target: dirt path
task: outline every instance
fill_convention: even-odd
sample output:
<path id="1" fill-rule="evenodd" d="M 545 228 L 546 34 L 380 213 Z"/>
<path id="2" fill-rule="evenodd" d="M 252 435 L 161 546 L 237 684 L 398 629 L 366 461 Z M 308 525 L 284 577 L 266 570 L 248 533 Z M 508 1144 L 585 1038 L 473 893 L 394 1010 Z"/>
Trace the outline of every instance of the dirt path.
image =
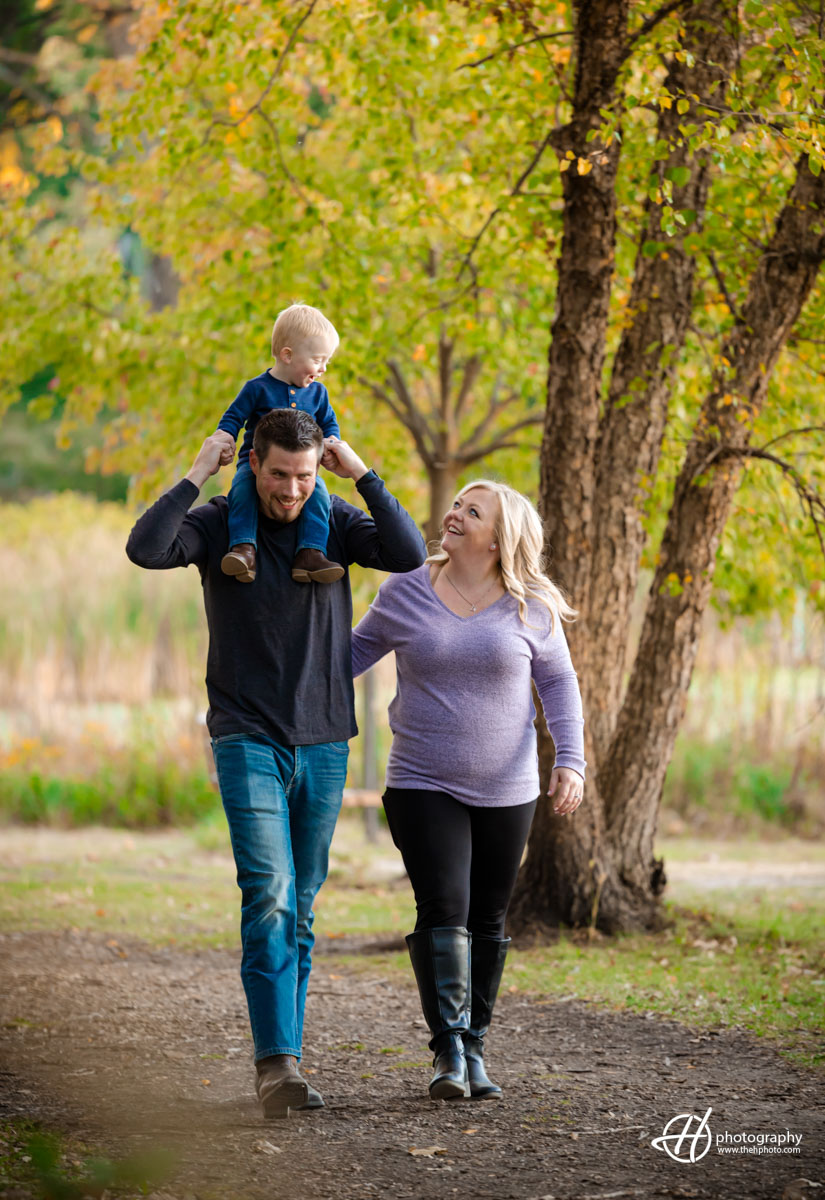
<path id="1" fill-rule="evenodd" d="M 308 1007 L 305 1066 L 327 1099 L 327 1109 L 264 1124 L 254 1098 L 246 1015 L 235 953 L 156 950 L 96 934 L 40 933 L 1 936 L 0 1059 L 3 1083 L 0 1115 L 33 1118 L 120 1155 L 141 1146 L 173 1147 L 179 1168 L 156 1198 L 338 1198 L 407 1197 L 422 1200 L 460 1196 L 521 1200 L 676 1196 L 780 1199 L 791 1180 L 809 1180 L 793 1197 L 825 1195 L 812 1185 L 825 1184 L 825 1097 L 820 1076 L 794 1070 L 771 1050 L 738 1033 L 700 1033 L 669 1022 L 607 1011 L 574 1002 L 544 1002 L 505 995 L 490 1048 L 491 1072 L 507 1089 L 502 1102 L 433 1104 L 426 1097 L 425 1034 L 413 990 L 337 969 L 334 955 L 317 954 Z M 700 1162 L 676 1162 L 650 1144 L 677 1113 L 705 1114 L 714 1144 Z M 801 1154 L 721 1155 L 714 1141 L 722 1133 L 801 1133 Z M 436 1146 L 446 1153 L 411 1155 Z"/>

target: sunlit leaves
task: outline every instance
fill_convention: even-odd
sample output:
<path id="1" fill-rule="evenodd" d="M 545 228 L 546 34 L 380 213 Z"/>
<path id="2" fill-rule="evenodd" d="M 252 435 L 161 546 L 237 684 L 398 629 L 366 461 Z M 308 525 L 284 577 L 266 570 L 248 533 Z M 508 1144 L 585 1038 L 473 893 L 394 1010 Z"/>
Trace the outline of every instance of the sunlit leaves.
<path id="1" fill-rule="evenodd" d="M 602 147 L 619 140 L 618 223 L 608 350 L 635 318 L 628 304 L 637 253 L 666 260 L 678 244 L 696 260 L 696 284 L 688 338 L 677 360 L 665 345 L 647 353 L 672 372 L 673 389 L 661 471 L 644 491 L 652 559 L 686 442 L 719 360 L 721 341 L 739 316 L 753 271 L 801 154 L 821 169 L 825 71 L 816 20 L 798 6 L 744 3 L 737 72 L 700 105 L 691 91 L 668 90 L 668 61 L 691 67 L 692 51 L 678 10 L 637 40 L 622 69 L 623 101 L 573 148 L 547 149 L 516 195 L 514 187 L 552 126 L 564 126 L 574 68 L 571 7 L 563 2 L 532 11 L 539 37 L 529 43 L 515 14 L 437 0 L 397 3 L 191 0 L 175 5 L 149 0 L 140 5 L 132 31 L 136 56 L 103 63 L 86 93 L 99 106 L 98 151 L 82 153 L 46 123 L 31 146 L 40 173 L 82 170 L 86 191 L 63 223 L 52 208 L 11 197 L 5 211 L 0 262 L 10 282 L 4 304 L 10 332 L 1 345 L 8 362 L 3 397 L 9 400 L 48 344 L 76 420 L 104 405 L 118 411 L 102 460 L 141 474 L 149 487 L 173 475 L 245 380 L 266 366 L 273 314 L 293 299 L 320 303 L 343 335 L 328 382 L 345 430 L 403 477 L 422 517 L 421 477 L 405 435 L 368 396 L 358 378 L 383 382 L 389 361 L 398 361 L 423 412 L 438 408 L 437 344 L 442 334 L 454 340 L 456 369 L 477 353 L 485 364 L 465 416 L 471 426 L 496 383 L 517 395 L 523 411 L 542 405 L 560 236 L 561 192 L 597 168 Z M 814 574 L 817 552 L 803 523 L 778 519 L 780 477 L 747 464 L 736 517 L 720 549 L 720 597 L 736 609 L 763 603 L 778 581 Z M 819 288 L 802 319 L 808 337 L 780 360 L 754 442 L 817 423 L 822 364 L 817 338 L 825 313 Z M 116 245 L 126 229 L 145 256 L 167 255 L 181 283 L 176 307 L 152 313 Z M 700 217 L 684 196 L 697 158 L 711 178 L 708 205 Z M 536 454 L 508 451 L 497 467 L 529 487 Z M 816 434 L 786 447 L 808 471 L 816 471 Z M 656 125 L 662 112 L 678 117 L 675 135 L 661 138 Z M 657 226 L 644 233 L 645 205 L 655 206 Z M 690 153 L 678 166 L 662 166 L 682 146 Z M 648 12 L 633 7 L 631 29 L 638 31 Z M 755 551 L 767 549 L 776 568 L 769 571 Z M 644 380 L 648 361 L 633 369 Z"/>

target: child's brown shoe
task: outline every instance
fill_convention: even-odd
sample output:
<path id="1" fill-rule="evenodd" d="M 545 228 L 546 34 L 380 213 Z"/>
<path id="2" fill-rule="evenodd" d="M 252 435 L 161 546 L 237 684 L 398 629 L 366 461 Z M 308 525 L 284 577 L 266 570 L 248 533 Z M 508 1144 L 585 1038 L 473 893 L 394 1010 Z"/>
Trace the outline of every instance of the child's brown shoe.
<path id="1" fill-rule="evenodd" d="M 223 573 L 235 577 L 239 582 L 250 583 L 256 579 L 256 551 L 254 545 L 247 543 L 242 543 L 231 547 L 228 553 L 221 559 L 221 569 Z"/>
<path id="2" fill-rule="evenodd" d="M 310 582 L 331 583 L 340 579 L 345 574 L 344 569 L 341 565 L 327 559 L 320 550 L 309 548 L 303 548 L 297 553 L 294 560 L 291 574 L 294 581 L 304 583 Z"/>

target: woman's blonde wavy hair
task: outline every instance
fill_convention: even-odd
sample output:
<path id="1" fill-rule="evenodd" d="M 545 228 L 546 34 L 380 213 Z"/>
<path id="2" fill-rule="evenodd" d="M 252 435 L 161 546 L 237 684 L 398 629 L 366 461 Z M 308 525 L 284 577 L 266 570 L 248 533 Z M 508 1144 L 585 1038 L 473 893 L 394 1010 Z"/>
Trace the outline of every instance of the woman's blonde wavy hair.
<path id="1" fill-rule="evenodd" d="M 456 500 L 472 489 L 484 489 L 498 496 L 499 509 L 494 528 L 500 554 L 500 574 L 504 589 L 517 600 L 521 622 L 528 624 L 528 601 L 535 601 L 550 611 L 551 629 L 555 632 L 556 619 L 572 621 L 578 612 L 568 604 L 562 591 L 546 574 L 543 550 L 543 531 L 540 518 L 533 504 L 528 498 L 509 486 L 498 481 L 481 479 L 467 484 L 457 493 Z M 445 564 L 450 556 L 440 547 L 428 556 L 427 563 Z"/>

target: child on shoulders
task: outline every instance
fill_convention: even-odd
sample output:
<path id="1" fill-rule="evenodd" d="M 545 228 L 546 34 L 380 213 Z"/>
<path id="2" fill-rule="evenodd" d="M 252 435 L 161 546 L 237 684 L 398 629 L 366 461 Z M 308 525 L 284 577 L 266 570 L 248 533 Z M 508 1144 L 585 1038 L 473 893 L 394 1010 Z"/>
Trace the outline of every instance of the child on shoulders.
<path id="1" fill-rule="evenodd" d="M 255 479 L 249 460 L 255 426 L 263 415 L 275 408 L 301 409 L 311 415 L 326 436 L 341 437 L 338 423 L 322 379 L 340 340 L 333 325 L 317 308 L 304 304 L 293 304 L 278 315 L 273 328 L 271 344 L 275 365 L 244 384 L 233 403 L 221 418 L 217 426 L 236 439 L 242 426 L 246 431 L 228 501 L 229 550 L 220 563 L 223 572 L 246 584 L 255 580 L 258 515 L 258 498 Z M 297 550 L 291 573 L 296 582 L 332 583 L 344 575 L 344 567 L 325 558 L 330 518 L 330 498 L 324 482 L 318 476 L 313 493 L 306 502 L 298 520 Z"/>

